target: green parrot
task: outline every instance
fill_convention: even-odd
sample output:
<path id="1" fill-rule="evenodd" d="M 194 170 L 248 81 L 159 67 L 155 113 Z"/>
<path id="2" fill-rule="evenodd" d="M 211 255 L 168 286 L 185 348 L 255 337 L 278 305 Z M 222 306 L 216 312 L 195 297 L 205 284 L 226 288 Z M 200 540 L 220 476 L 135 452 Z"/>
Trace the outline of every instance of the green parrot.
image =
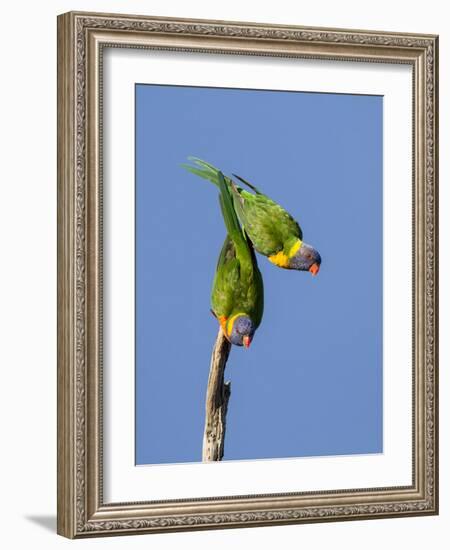
<path id="1" fill-rule="evenodd" d="M 321 261 L 320 253 L 310 245 L 304 242 L 301 228 L 292 216 L 282 207 L 264 194 L 253 185 L 239 176 L 232 174 L 254 192 L 249 192 L 238 186 L 228 177 L 224 178 L 233 199 L 233 205 L 240 223 L 252 243 L 255 250 L 267 257 L 274 264 L 282 268 L 308 271 L 315 275 L 319 272 Z M 193 157 L 188 157 L 196 166 L 182 164 L 188 171 L 210 181 L 218 187 L 218 176 L 219 170 L 212 165 L 200 159 Z"/>
<path id="2" fill-rule="evenodd" d="M 234 345 L 249 347 L 255 332 L 262 320 L 264 301 L 263 280 L 257 265 L 256 257 L 252 247 L 240 226 L 234 209 L 231 195 L 222 173 L 218 170 L 217 175 L 218 186 L 220 191 L 219 200 L 222 213 L 227 231 L 227 235 L 220 254 L 214 278 L 211 296 L 211 310 L 219 322 L 226 338 Z"/>

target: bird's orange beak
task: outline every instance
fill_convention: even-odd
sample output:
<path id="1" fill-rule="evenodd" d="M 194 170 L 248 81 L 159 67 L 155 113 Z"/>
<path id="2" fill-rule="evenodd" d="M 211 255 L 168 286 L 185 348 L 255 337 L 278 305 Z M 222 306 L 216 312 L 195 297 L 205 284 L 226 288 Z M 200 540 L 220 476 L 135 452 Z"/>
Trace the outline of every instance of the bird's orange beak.
<path id="1" fill-rule="evenodd" d="M 243 344 L 245 348 L 249 348 L 252 340 L 249 336 L 244 336 L 243 339 Z"/>
<path id="2" fill-rule="evenodd" d="M 313 276 L 316 276 L 319 271 L 320 267 L 318 263 L 315 263 L 310 266 L 309 271 Z"/>

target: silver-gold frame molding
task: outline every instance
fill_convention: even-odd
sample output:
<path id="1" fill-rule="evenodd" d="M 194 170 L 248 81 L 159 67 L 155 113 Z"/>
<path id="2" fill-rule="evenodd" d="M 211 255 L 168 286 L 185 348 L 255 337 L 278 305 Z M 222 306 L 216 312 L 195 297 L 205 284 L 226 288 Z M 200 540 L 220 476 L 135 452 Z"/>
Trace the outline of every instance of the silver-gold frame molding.
<path id="1" fill-rule="evenodd" d="M 266 525 L 435 514 L 438 510 L 437 378 L 438 354 L 438 272 L 437 122 L 438 104 L 438 36 L 247 23 L 72 12 L 58 17 L 58 496 L 57 532 L 69 538 L 92 536 Z M 411 486 L 351 490 L 163 501 L 134 502 L 105 504 L 102 495 L 102 173 L 101 129 L 102 52 L 104 47 L 131 47 L 212 53 L 398 63 L 410 64 L 413 69 L 413 180 L 409 200 L 413 200 L 413 404 L 413 469 Z"/>

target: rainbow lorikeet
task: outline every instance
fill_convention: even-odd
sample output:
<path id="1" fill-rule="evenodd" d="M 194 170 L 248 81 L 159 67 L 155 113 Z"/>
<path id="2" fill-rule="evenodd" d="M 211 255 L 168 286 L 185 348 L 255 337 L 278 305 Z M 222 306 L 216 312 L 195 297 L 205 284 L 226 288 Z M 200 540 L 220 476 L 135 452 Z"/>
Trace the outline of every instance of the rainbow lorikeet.
<path id="1" fill-rule="evenodd" d="M 211 299 L 212 312 L 218 320 L 227 339 L 234 345 L 249 347 L 255 332 L 262 320 L 264 302 L 262 277 L 258 268 L 255 254 L 240 226 L 233 205 L 232 196 L 221 172 L 217 172 L 218 187 L 220 191 L 219 200 L 227 232 L 227 236 L 224 243 L 219 257 L 213 284 Z"/>
<path id="2" fill-rule="evenodd" d="M 321 255 L 312 246 L 304 242 L 301 228 L 295 219 L 283 208 L 250 183 L 239 176 L 232 174 L 254 192 L 250 192 L 235 184 L 231 178 L 225 176 L 225 181 L 233 199 L 233 205 L 240 223 L 256 251 L 268 257 L 273 264 L 283 268 L 311 272 L 314 276 L 318 273 L 321 263 Z M 194 157 L 189 157 L 197 166 L 182 164 L 186 169 L 193 173 L 218 185 L 218 169 L 206 162 Z"/>

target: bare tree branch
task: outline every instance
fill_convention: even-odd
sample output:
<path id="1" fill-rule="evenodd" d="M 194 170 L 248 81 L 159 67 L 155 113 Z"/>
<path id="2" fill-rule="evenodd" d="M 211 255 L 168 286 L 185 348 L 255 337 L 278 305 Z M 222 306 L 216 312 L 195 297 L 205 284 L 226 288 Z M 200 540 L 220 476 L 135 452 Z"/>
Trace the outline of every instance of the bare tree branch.
<path id="1" fill-rule="evenodd" d="M 206 396 L 206 411 L 205 426 L 203 444 L 203 461 L 221 461 L 224 453 L 224 444 L 226 425 L 226 417 L 231 388 L 231 382 L 224 382 L 224 373 L 231 347 L 231 345 L 224 335 L 220 327 L 212 353 Z"/>

